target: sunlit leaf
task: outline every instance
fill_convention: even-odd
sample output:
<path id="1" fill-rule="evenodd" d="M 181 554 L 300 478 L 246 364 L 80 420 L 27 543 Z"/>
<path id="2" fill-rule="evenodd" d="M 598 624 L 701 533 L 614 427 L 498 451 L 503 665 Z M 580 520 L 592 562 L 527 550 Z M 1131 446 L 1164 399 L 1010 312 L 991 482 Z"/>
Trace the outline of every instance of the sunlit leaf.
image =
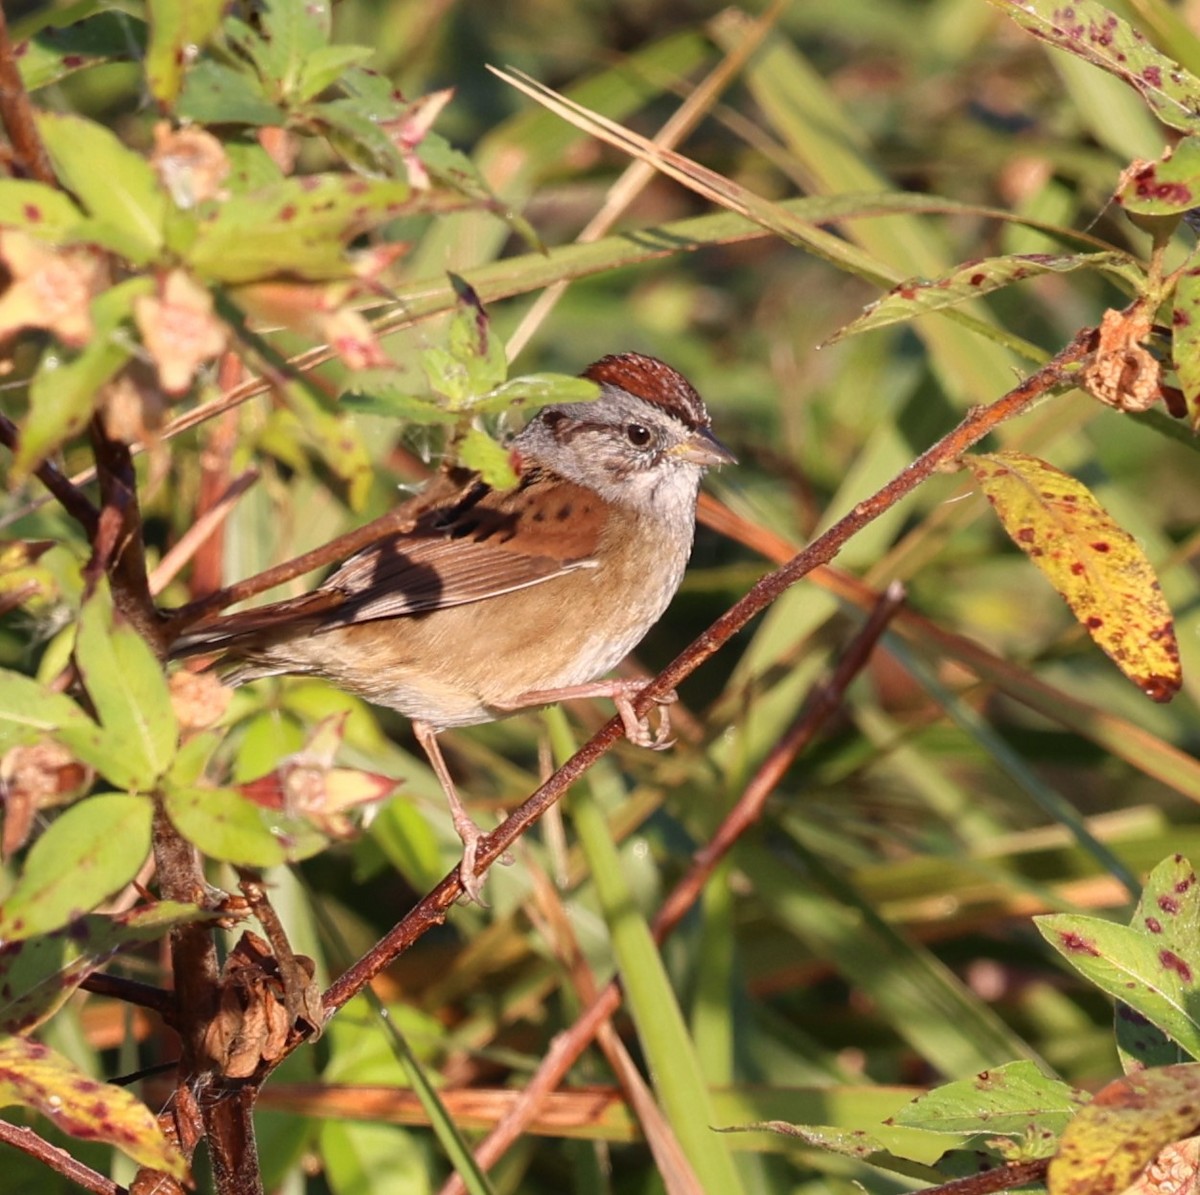
<path id="1" fill-rule="evenodd" d="M 33 844 L 17 881 L 0 908 L 0 940 L 22 940 L 60 928 L 93 909 L 120 890 L 135 877 L 149 851 L 153 805 L 143 796 L 112 793 L 89 797 L 64 811 Z"/>
<path id="2" fill-rule="evenodd" d="M 168 199 L 147 159 L 122 145 L 114 133 L 99 124 L 74 115 L 43 112 L 38 115 L 38 127 L 59 178 L 74 193 L 91 216 L 114 232 L 122 253 L 137 264 L 145 264 L 161 249 Z"/>
<path id="3" fill-rule="evenodd" d="M 912 279 L 894 288 L 867 308 L 861 315 L 834 334 L 826 343 L 834 343 L 854 335 L 967 302 L 1025 279 L 1052 273 L 1066 273 L 1084 269 L 1107 271 L 1124 279 L 1135 288 L 1142 276 L 1131 258 L 1124 254 L 1113 252 L 1082 254 L 1031 254 L 982 259 L 966 263 L 934 280 Z"/>
<path id="4" fill-rule="evenodd" d="M 243 866 L 264 868 L 309 857 L 325 848 L 329 841 L 303 818 L 293 816 L 285 811 L 264 809 L 232 789 L 180 786 L 169 788 L 164 797 L 165 808 L 172 822 L 182 835 L 206 856 Z"/>
<path id="5" fill-rule="evenodd" d="M 162 107 L 170 108 L 180 93 L 188 57 L 204 46 L 218 28 L 225 5 L 225 0 L 188 0 L 185 4 L 174 0 L 146 0 L 150 31 L 145 67 L 150 92 Z"/>
<path id="6" fill-rule="evenodd" d="M 971 1078 L 942 1085 L 919 1097 L 895 1114 L 895 1123 L 908 1127 L 953 1134 L 986 1133 L 1026 1138 L 1031 1126 L 1035 1126 L 1045 1153 L 1049 1153 L 1065 1127 L 1090 1097 L 1059 1080 L 1046 1075 L 1031 1061 L 1018 1061 L 987 1070 Z"/>
<path id="7" fill-rule="evenodd" d="M 1049 1195 L 1100 1195 L 1123 1191 L 1162 1148 L 1192 1134 L 1200 1125 L 1200 1064 L 1183 1064 L 1129 1075 L 1104 1086 L 1066 1128 L 1058 1155 L 1050 1164 L 1047 1186 Z"/>
<path id="8" fill-rule="evenodd" d="M 1137 161 L 1121 175 L 1121 183 L 1115 195 L 1116 201 L 1129 212 L 1155 216 L 1180 214 L 1200 205 L 1200 137 L 1188 136 L 1166 152 L 1160 161 Z"/>
<path id="9" fill-rule="evenodd" d="M 1082 483 L 1033 456 L 1008 451 L 963 457 L 1009 535 L 1049 579 L 1096 642 L 1131 680 L 1155 701 L 1170 700 L 1181 684 L 1179 654 L 1171 613 L 1164 600 L 1153 568 L 1132 536 L 1117 525 Z"/>
<path id="10" fill-rule="evenodd" d="M 1163 123 L 1186 132 L 1200 131 L 1200 81 L 1151 45 L 1146 36 L 1095 0 L 1075 0 L 1069 5 L 1053 0 L 990 0 L 1035 37 L 1098 66 L 1135 87 Z"/>
<path id="11" fill-rule="evenodd" d="M 511 453 L 478 428 L 469 428 L 457 447 L 457 458 L 464 467 L 477 471 L 488 485 L 498 489 L 507 489 L 517 485 L 518 478 Z"/>
<path id="12" fill-rule="evenodd" d="M 65 234 L 83 219 L 83 214 L 66 194 L 42 183 L 23 179 L 2 179 L 0 183 L 0 225 L 18 228 L 31 236 L 53 242 L 61 240 Z"/>
<path id="13" fill-rule="evenodd" d="M 269 97 L 260 80 L 248 70 L 241 70 L 204 58 L 188 71 L 176 108 L 181 118 L 205 124 L 278 125 L 285 121 L 285 114 Z"/>
<path id="14" fill-rule="evenodd" d="M 366 179 L 347 174 L 326 174 L 287 179 L 256 192 L 234 195 L 200 223 L 196 238 L 187 255 L 189 263 L 201 276 L 235 284 L 282 276 L 318 280 L 352 276 L 352 263 L 345 253 L 345 244 L 355 236 L 412 209 L 412 192 L 406 183 Z"/>
<path id="15" fill-rule="evenodd" d="M 137 776 L 137 787 L 147 792 L 168 769 L 177 747 L 178 729 L 162 667 L 144 639 L 115 612 L 107 586 L 100 583 L 81 609 L 74 656 L 82 681 L 107 733 L 120 743 L 127 765 Z"/>
<path id="16" fill-rule="evenodd" d="M 1146 936 L 1153 945 L 1159 961 L 1169 958 L 1180 960 L 1165 973 L 1159 970 L 1154 971 L 1158 984 L 1167 979 L 1174 1002 L 1178 1003 L 1188 991 L 1184 985 L 1183 968 L 1200 968 L 1200 887 L 1190 861 L 1179 854 L 1160 862 L 1147 878 L 1137 907 L 1130 922 L 1131 929 Z M 1139 1069 L 1168 1065 L 1190 1060 L 1185 1050 L 1136 1007 L 1119 998 L 1116 1009 L 1115 1022 L 1116 1041 L 1126 1073 Z"/>
<path id="17" fill-rule="evenodd" d="M 1092 983 L 1146 1019 L 1193 1058 L 1200 1057 L 1200 988 L 1195 943 L 1190 950 L 1170 948 L 1142 927 L 1116 925 L 1098 918 L 1075 914 L 1052 914 L 1035 918 L 1036 927 L 1049 944 Z"/>
<path id="18" fill-rule="evenodd" d="M 128 1090 L 89 1078 L 66 1058 L 38 1042 L 21 1037 L 0 1037 L 0 1106 L 22 1106 L 39 1112 L 69 1136 L 110 1144 L 143 1165 L 184 1179 L 189 1170 L 177 1148 L 165 1137 L 153 1113 Z"/>

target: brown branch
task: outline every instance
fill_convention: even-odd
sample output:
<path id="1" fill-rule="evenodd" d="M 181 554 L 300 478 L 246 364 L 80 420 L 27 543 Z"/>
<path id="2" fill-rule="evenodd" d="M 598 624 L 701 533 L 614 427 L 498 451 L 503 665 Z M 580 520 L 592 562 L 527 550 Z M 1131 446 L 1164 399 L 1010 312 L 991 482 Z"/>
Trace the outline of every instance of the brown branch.
<path id="1" fill-rule="evenodd" d="M 65 1150 L 50 1144 L 29 1128 L 20 1127 L 0 1120 L 0 1143 L 11 1145 L 41 1162 L 68 1180 L 97 1195 L 128 1195 L 127 1189 L 79 1162 Z"/>
<path id="2" fill-rule="evenodd" d="M 841 704 L 847 687 L 865 666 L 877 641 L 903 602 L 903 588 L 893 584 L 883 596 L 827 681 L 815 688 L 791 726 L 776 743 L 708 844 L 694 855 L 691 866 L 660 908 L 652 927 L 655 943 L 662 944 L 699 898 L 716 867 L 748 827 L 757 820 L 767 800 L 797 756 L 813 740 Z M 611 980 L 567 1031 L 559 1035 L 516 1102 L 475 1151 L 476 1162 L 485 1170 L 495 1165 L 541 1110 L 546 1098 L 556 1089 L 587 1046 L 621 1005 L 621 988 Z M 464 1189 L 453 1175 L 440 1195 L 459 1195 Z"/>
<path id="3" fill-rule="evenodd" d="M 169 1020 L 175 1014 L 175 993 L 142 982 L 101 972 L 95 972 L 81 981 L 80 987 L 90 993 L 115 999 L 125 1003 L 150 1010 Z"/>
<path id="4" fill-rule="evenodd" d="M 145 560 L 142 523 L 132 454 L 128 445 L 110 436 L 99 414 L 91 419 L 90 432 L 102 504 L 98 531 L 92 557 L 85 571 L 85 578 L 90 580 L 103 572 L 109 576 L 115 608 L 159 654 L 163 654 L 162 625 L 150 592 Z"/>
<path id="5" fill-rule="evenodd" d="M 1051 361 L 993 404 L 971 410 L 952 430 L 880 490 L 862 502 L 778 570 L 765 576 L 641 691 L 633 703 L 635 711 L 642 714 L 701 665 L 749 621 L 810 572 L 831 560 L 851 537 L 896 504 L 941 468 L 950 467 L 960 455 L 997 427 L 1068 381 L 1068 367 L 1080 361 L 1088 352 L 1096 331 L 1087 327 Z M 426 895 L 383 939 L 328 988 L 324 999 L 327 1014 L 331 1015 L 428 930 L 444 921 L 448 908 L 463 893 L 457 868 Z M 477 859 L 482 873 L 622 737 L 622 719 L 615 716 L 497 829 L 480 840 Z"/>
<path id="6" fill-rule="evenodd" d="M 96 533 L 99 517 L 97 509 L 79 488 L 47 460 L 34 469 L 34 474 L 69 515 L 80 525 L 90 540 Z M 15 452 L 19 443 L 19 428 L 10 420 L 0 413 L 0 442 Z"/>
<path id="7" fill-rule="evenodd" d="M 956 1179 L 940 1185 L 923 1189 L 918 1195 L 989 1195 L 1038 1182 L 1044 1182 L 1048 1169 L 1050 1159 L 1043 1158 L 1029 1161 L 1006 1163 L 994 1169 Z"/>
<path id="8" fill-rule="evenodd" d="M 13 167 L 22 175 L 56 187 L 57 182 L 48 156 L 37 129 L 33 109 L 19 71 L 15 50 L 10 38 L 3 7 L 0 4 L 0 116 L 13 149 Z"/>

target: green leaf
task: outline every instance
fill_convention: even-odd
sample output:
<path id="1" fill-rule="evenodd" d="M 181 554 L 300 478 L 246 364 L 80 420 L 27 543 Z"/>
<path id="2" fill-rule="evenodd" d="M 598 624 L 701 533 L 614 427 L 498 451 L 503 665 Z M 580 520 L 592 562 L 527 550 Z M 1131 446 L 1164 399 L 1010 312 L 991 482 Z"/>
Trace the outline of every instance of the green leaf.
<path id="1" fill-rule="evenodd" d="M 1089 1105 L 1081 1110 L 1064 1132 L 1057 1157 L 1051 1162 L 1046 1183 L 1049 1195 L 1093 1195 L 1100 1192 L 1124 1192 L 1143 1168 L 1165 1147 L 1193 1134 L 1200 1125 L 1200 1065 L 1186 1064 L 1137 1073 L 1112 1082 L 1097 1092 Z"/>
<path id="2" fill-rule="evenodd" d="M 75 757 L 107 778 L 112 784 L 131 789 L 137 787 L 138 771 L 130 765 L 123 752 L 121 743 L 90 718 L 67 696 L 50 691 L 33 679 L 14 672 L 0 669 L 0 744 L 7 746 L 33 741 L 43 734 L 47 734 L 68 749 Z"/>
<path id="3" fill-rule="evenodd" d="M 31 847 L 21 874 L 0 910 L 0 940 L 24 940 L 65 926 L 115 894 L 135 877 L 149 851 L 153 806 L 147 797 L 113 793 L 88 797 L 63 812 Z"/>
<path id="4" fill-rule="evenodd" d="M 0 950 L 0 1031 L 25 1034 L 46 1021 L 62 1006 L 87 976 L 126 947 L 159 940 L 174 927 L 216 917 L 196 906 L 174 902 L 160 902 L 113 916 L 91 915 L 78 918 L 65 927 L 24 941 L 7 942 Z"/>
<path id="5" fill-rule="evenodd" d="M 1182 960 L 1200 955 L 1200 886 L 1189 860 L 1176 854 L 1157 865 L 1147 879 L 1140 900 L 1131 920 L 1131 928 L 1144 935 L 1162 951 L 1170 951 Z M 1179 1046 L 1169 1039 L 1164 1032 L 1124 1001 L 1117 1002 L 1115 1020 L 1116 1041 L 1125 1071 L 1176 1064 L 1188 1060 Z"/>
<path id="6" fill-rule="evenodd" d="M 306 858 L 319 852 L 327 846 L 327 839 L 305 821 L 280 812 L 263 808 L 230 789 L 182 786 L 169 788 L 164 797 L 165 808 L 172 822 L 182 835 L 207 856 L 242 866 L 263 868 Z"/>
<path id="7" fill-rule="evenodd" d="M 262 18 L 263 44 L 258 53 L 258 60 L 269 81 L 275 84 L 282 95 L 289 99 L 297 99 L 297 88 L 307 59 L 328 44 L 331 27 L 331 4 L 323 0 L 313 3 L 299 3 L 294 0 L 266 0 Z"/>
<path id="8" fill-rule="evenodd" d="M 260 191 L 231 197 L 202 222 L 186 260 L 200 276 L 232 283 L 247 282 L 284 275 L 312 280 L 322 280 L 350 276 L 354 270 L 343 249 L 352 237 L 412 209 L 414 196 L 406 182 L 371 180 L 347 174 L 324 174 L 285 179 Z"/>
<path id="9" fill-rule="evenodd" d="M 1188 132 L 1200 131 L 1200 81 L 1171 59 L 1155 49 L 1143 34 L 1095 0 L 1075 0 L 1068 6 L 1054 0 L 990 0 L 1036 38 L 1079 57 L 1120 78 L 1138 91 L 1160 120 L 1171 127 Z"/>
<path id="10" fill-rule="evenodd" d="M 1086 269 L 1105 271 L 1124 278 L 1133 290 L 1144 280 L 1134 260 L 1124 253 L 1110 253 L 1013 255 L 970 261 L 935 279 L 911 279 L 895 287 L 825 342 L 831 344 L 866 331 L 881 328 L 925 314 L 962 304 L 1025 279 L 1052 273 L 1065 273 Z"/>
<path id="11" fill-rule="evenodd" d="M 184 67 L 189 57 L 208 42 L 219 26 L 226 0 L 187 0 L 186 4 L 173 0 L 147 0 L 147 14 L 150 25 L 150 36 L 145 62 L 147 82 L 151 93 L 161 106 L 169 109 L 178 97 L 185 75 Z"/>
<path id="12" fill-rule="evenodd" d="M 110 230 L 127 259 L 137 264 L 147 264 L 161 251 L 168 198 L 149 162 L 123 145 L 113 133 L 100 125 L 77 116 L 44 112 L 37 116 L 38 128 L 60 179 L 75 194 L 87 211 Z"/>
<path id="13" fill-rule="evenodd" d="M 294 89 L 296 100 L 308 101 L 339 80 L 348 68 L 365 62 L 371 58 L 375 52 L 372 47 L 349 45 L 323 46 L 308 54 L 301 64 L 301 72 Z"/>
<path id="14" fill-rule="evenodd" d="M 282 125 L 287 115 L 270 99 L 258 78 L 248 70 L 237 69 L 205 58 L 188 71 L 176 107 L 178 115 L 183 119 L 205 124 L 245 124 L 259 126 Z"/>
<path id="15" fill-rule="evenodd" d="M 136 777 L 134 786 L 144 791 L 150 790 L 169 768 L 177 747 L 178 729 L 162 668 L 145 640 L 116 614 L 106 582 L 100 583 L 81 609 L 74 656 L 80 675 L 106 732 L 120 744 L 127 766 Z"/>
<path id="16" fill-rule="evenodd" d="M 1160 945 L 1157 937 L 1138 928 L 1113 924 L 1098 918 L 1072 914 L 1054 914 L 1035 917 L 1035 924 L 1042 935 L 1083 977 L 1151 1022 L 1193 1058 L 1200 1058 L 1200 985 L 1196 980 L 1200 962 L 1194 942 L 1189 950 L 1176 950 Z"/>
<path id="17" fill-rule="evenodd" d="M 153 1113 L 127 1090 L 89 1078 L 65 1058 L 40 1043 L 20 1037 L 0 1037 L 0 1106 L 16 1105 L 33 1109 L 48 1118 L 64 1133 L 83 1140 L 103 1142 L 116 1147 L 142 1165 L 185 1179 L 188 1173 L 187 1164 L 174 1145 L 164 1135 Z"/>
<path id="18" fill-rule="evenodd" d="M 339 400 L 339 405 L 348 410 L 397 419 L 416 424 L 455 424 L 459 418 L 432 400 L 409 394 L 406 384 L 410 380 L 398 371 L 380 370 L 367 370 L 354 373 L 347 381 L 346 389 Z"/>
<path id="19" fill-rule="evenodd" d="M 477 471 L 488 485 L 498 489 L 509 489 L 517 484 L 518 476 L 514 467 L 510 451 L 498 443 L 478 428 L 469 428 L 457 446 L 457 458 L 464 467 Z"/>
<path id="20" fill-rule="evenodd" d="M 55 83 L 78 71 L 106 62 L 134 60 L 140 58 L 146 43 L 146 27 L 141 20 L 119 11 L 102 11 L 76 21 L 68 12 L 51 13 L 51 22 L 71 22 L 66 24 L 50 23 L 16 47 L 18 65 L 24 86 L 30 91 Z"/>
<path id="21" fill-rule="evenodd" d="M 592 401 L 599 396 L 600 387 L 589 379 L 551 373 L 538 373 L 513 378 L 501 384 L 470 405 L 474 412 L 487 413 L 515 410 L 533 411 L 552 404 Z"/>
<path id="22" fill-rule="evenodd" d="M 0 225 L 16 227 L 30 235 L 52 242 L 60 242 L 70 230 L 82 221 L 83 213 L 64 193 L 39 182 L 17 179 L 0 180 Z"/>
<path id="23" fill-rule="evenodd" d="M 1171 321 L 1173 362 L 1184 396 L 1193 432 L 1200 429 L 1200 267 L 1183 271 L 1177 282 L 1174 297 L 1174 308 Z"/>
<path id="24" fill-rule="evenodd" d="M 961 1134 L 985 1133 L 1024 1138 L 1033 1124 L 1053 1151 L 1053 1144 L 1069 1122 L 1090 1097 L 1057 1079 L 1046 1077 L 1032 1061 L 1018 1061 L 990 1069 L 969 1079 L 948 1083 L 920 1096 L 898 1112 L 893 1119 L 897 1125 L 942 1133 Z"/>
<path id="25" fill-rule="evenodd" d="M 22 434 L 12 465 L 15 480 L 27 475 L 58 448 L 85 428 L 95 409 L 101 390 L 131 358 L 133 351 L 131 336 L 122 334 L 122 327 L 131 317 L 135 297 L 154 291 L 154 280 L 145 276 L 130 279 L 103 292 L 90 304 L 94 329 L 91 341 L 78 353 L 66 358 L 63 350 L 52 345 L 44 351 L 30 385 L 30 410 L 22 426 Z"/>

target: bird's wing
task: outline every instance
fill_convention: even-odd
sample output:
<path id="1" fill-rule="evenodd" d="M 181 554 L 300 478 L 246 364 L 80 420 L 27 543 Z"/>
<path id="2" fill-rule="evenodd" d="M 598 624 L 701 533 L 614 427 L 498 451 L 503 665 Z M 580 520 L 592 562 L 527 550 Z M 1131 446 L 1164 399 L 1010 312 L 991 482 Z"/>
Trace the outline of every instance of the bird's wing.
<path id="1" fill-rule="evenodd" d="M 498 492 L 477 481 L 425 510 L 412 531 L 379 541 L 350 558 L 318 591 L 339 593 L 342 601 L 320 619 L 322 627 L 428 612 L 478 601 L 539 583 L 580 568 L 593 567 L 606 516 L 605 504 L 591 491 L 540 471 L 531 471 L 514 491 Z"/>

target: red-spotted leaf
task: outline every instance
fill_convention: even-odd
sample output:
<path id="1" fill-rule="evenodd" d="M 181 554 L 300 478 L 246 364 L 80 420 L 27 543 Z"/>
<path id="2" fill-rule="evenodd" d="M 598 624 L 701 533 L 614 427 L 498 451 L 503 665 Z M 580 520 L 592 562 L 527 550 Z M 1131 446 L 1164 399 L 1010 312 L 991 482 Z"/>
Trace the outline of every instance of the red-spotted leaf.
<path id="1" fill-rule="evenodd" d="M 883 327 L 964 303 L 1022 280 L 1050 273 L 1063 273 L 1086 269 L 1102 270 L 1126 278 L 1136 287 L 1141 275 L 1131 257 L 1118 251 L 1086 254 L 1039 254 L 1013 255 L 970 261 L 935 279 L 910 279 L 895 287 L 864 310 L 863 314 L 842 328 L 825 342 L 831 344 L 866 331 Z"/>
<path id="2" fill-rule="evenodd" d="M 1166 125 L 1187 132 L 1200 131 L 1200 81 L 1152 46 L 1144 35 L 1095 0 L 1074 0 L 1069 5 L 1057 0 L 990 0 L 1035 37 L 1079 57 L 1111 73 L 1135 88 L 1156 114 Z"/>
<path id="3" fill-rule="evenodd" d="M 23 84 L 30 91 L 55 83 L 73 73 L 105 62 L 126 61 L 139 57 L 146 40 L 145 24 L 129 13 L 118 11 L 100 11 L 79 20 L 80 5 L 72 5 L 47 12 L 43 10 L 36 18 L 46 23 L 26 41 L 18 43 L 15 55 Z"/>
<path id="4" fill-rule="evenodd" d="M 150 1110 L 127 1090 L 89 1078 L 67 1059 L 38 1042 L 21 1037 L 0 1037 L 0 1106 L 16 1105 L 33 1109 L 50 1119 L 61 1131 L 75 1138 L 110 1144 L 143 1165 L 184 1179 L 188 1172 L 187 1164 L 174 1145 L 167 1140 Z"/>
<path id="5" fill-rule="evenodd" d="M 1150 932 L 1147 927 L 1117 925 L 1104 919 L 1074 914 L 1053 914 L 1034 918 L 1040 934 L 1086 979 L 1154 1026 L 1192 1058 L 1200 1058 L 1200 964 L 1194 940 L 1189 943 L 1163 941 L 1163 935 Z"/>
<path id="6" fill-rule="evenodd" d="M 325 280 L 354 275 L 354 264 L 344 250 L 346 243 L 361 233 L 426 204 L 423 198 L 415 203 L 408 183 L 364 178 L 348 174 L 327 174 L 289 178 L 255 192 L 232 196 L 201 221 L 194 241 L 186 255 L 189 265 L 202 277 L 233 284 L 279 277 Z"/>
<path id="7" fill-rule="evenodd" d="M 1140 689 L 1155 701 L 1167 701 L 1178 691 L 1182 677 L 1172 617 L 1152 567 L 1133 537 L 1117 525 L 1082 483 L 1034 456 L 1009 451 L 963 457 L 1008 534 L 1049 579 L 1096 642 Z"/>
<path id="8" fill-rule="evenodd" d="M 1027 1138 L 1033 1125 L 1050 1153 L 1054 1142 L 1071 1119 L 1087 1101 L 1086 1094 L 1044 1074 L 1031 1061 L 1017 1061 L 982 1072 L 971 1078 L 942 1085 L 917 1098 L 900 1110 L 892 1119 L 896 1125 L 958 1135 L 980 1133 Z"/>
<path id="9" fill-rule="evenodd" d="M 1192 430 L 1200 430 L 1200 268 L 1192 268 L 1181 274 L 1176 285 L 1172 318 L 1173 363 L 1183 392 Z"/>
<path id="10" fill-rule="evenodd" d="M 1173 976 L 1172 989 L 1182 989 L 1183 970 L 1200 970 L 1200 887 L 1190 861 L 1181 855 L 1175 855 L 1160 863 L 1147 878 L 1140 900 L 1131 920 L 1131 928 L 1154 942 L 1158 958 L 1175 960 L 1168 973 Z M 1125 1072 L 1189 1061 L 1193 1059 L 1181 1045 L 1174 1041 L 1139 1008 L 1120 998 L 1116 1008 L 1115 1024 L 1117 1045 Z"/>
<path id="11" fill-rule="evenodd" d="M 150 799 L 136 795 L 112 793 L 88 797 L 62 813 L 32 846 L 16 883 L 0 907 L 0 940 L 22 940 L 66 926 L 119 891 L 136 876 L 150 849 L 153 808 Z"/>
<path id="12" fill-rule="evenodd" d="M 1177 145 L 1171 148 L 1157 161 L 1136 161 L 1123 173 L 1114 199 L 1129 212 L 1153 216 L 1178 215 L 1200 205 L 1200 137 L 1191 136 L 1182 139 Z"/>
<path id="13" fill-rule="evenodd" d="M 65 194 L 44 184 L 29 180 L 5 179 L 0 182 L 0 226 L 13 227 L 41 240 L 55 242 L 62 240 L 68 232 L 83 220 L 83 213 Z"/>
<path id="14" fill-rule="evenodd" d="M 65 927 L 28 940 L 5 943 L 0 949 L 0 1031 L 26 1034 L 57 1011 L 87 976 L 124 948 L 161 939 L 175 926 L 215 917 L 196 906 L 163 901 L 114 916 L 92 915 L 82 917 Z"/>
<path id="15" fill-rule="evenodd" d="M 1114 1195 L 1125 1190 L 1163 1148 L 1193 1134 L 1200 1125 L 1200 1064 L 1184 1064 L 1136 1073 L 1117 1080 L 1102 1088 L 1069 1124 L 1063 1134 L 1058 1154 L 1050 1164 L 1047 1184 L 1049 1195 Z"/>

